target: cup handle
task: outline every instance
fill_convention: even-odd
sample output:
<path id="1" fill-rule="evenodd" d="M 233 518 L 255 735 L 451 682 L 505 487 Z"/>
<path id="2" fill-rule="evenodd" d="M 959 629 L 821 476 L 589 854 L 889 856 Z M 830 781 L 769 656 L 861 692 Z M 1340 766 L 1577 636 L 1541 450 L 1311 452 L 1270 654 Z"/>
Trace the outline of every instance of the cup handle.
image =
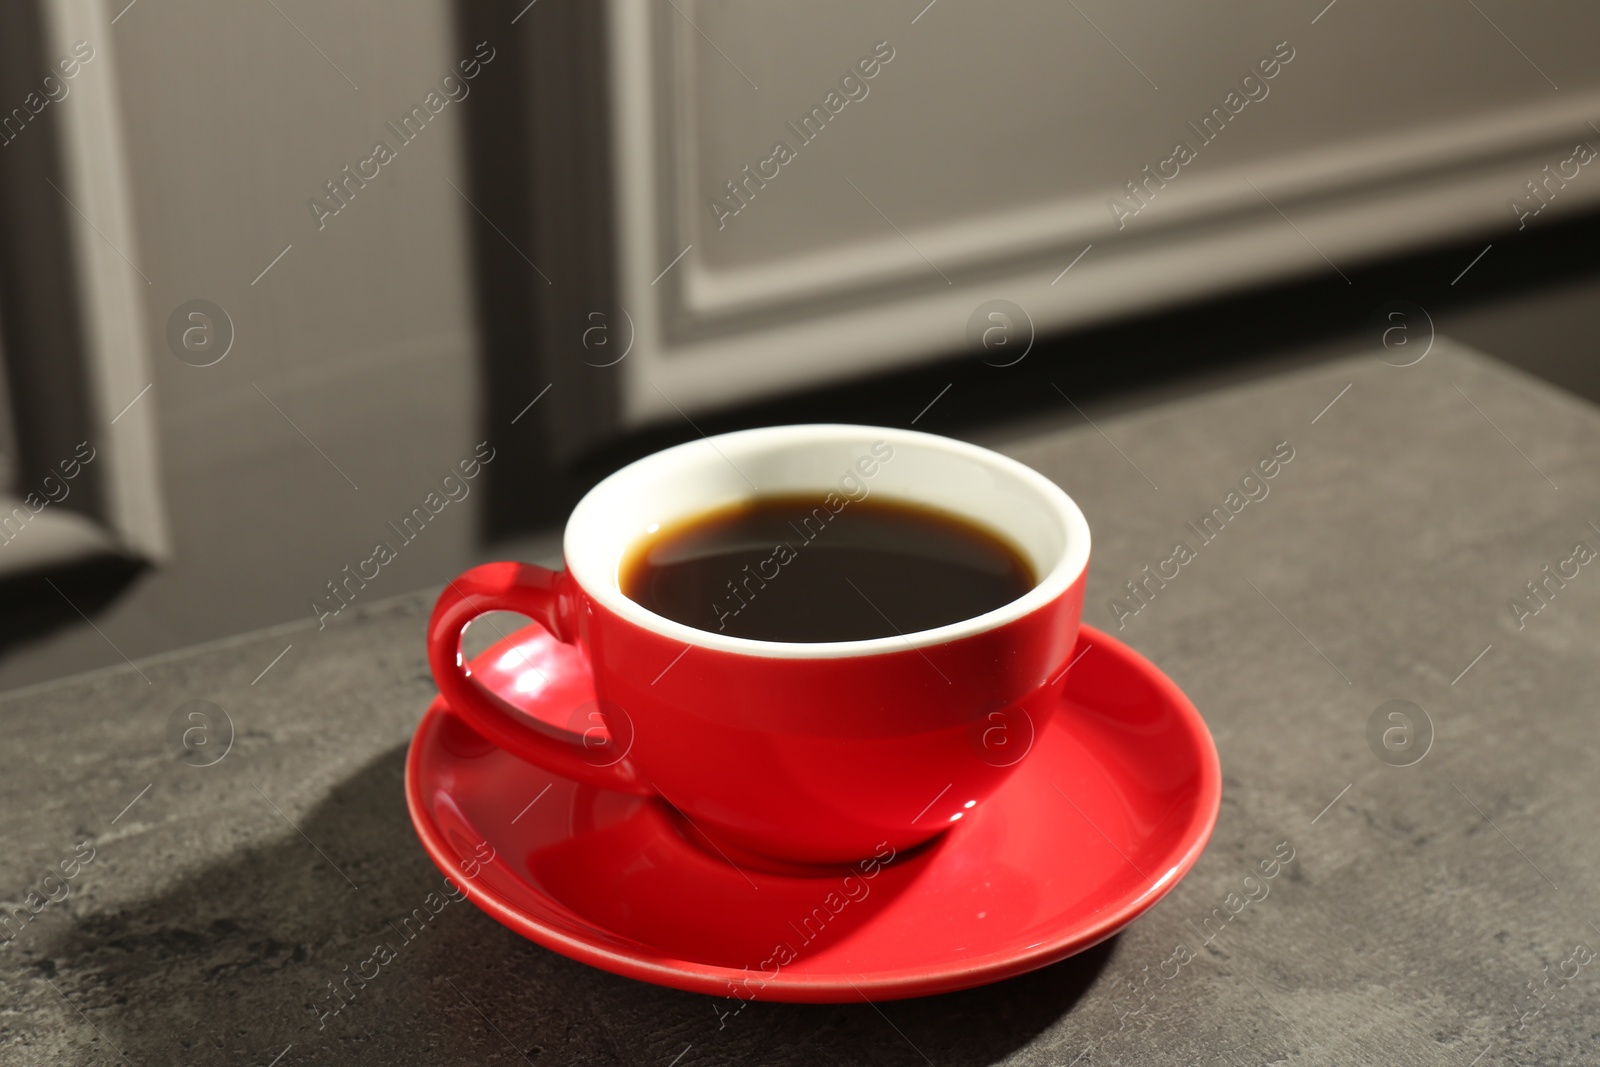
<path id="1" fill-rule="evenodd" d="M 652 793 L 628 758 L 608 765 L 596 765 L 585 758 L 586 749 L 579 735 L 541 723 L 474 681 L 460 646 L 462 633 L 472 620 L 488 611 L 503 610 L 527 615 L 562 643 L 576 644 L 577 636 L 572 614 L 576 604 L 568 574 L 529 564 L 498 562 L 472 568 L 449 583 L 436 602 L 429 622 L 427 643 L 430 667 L 437 685 L 451 709 L 495 745 L 516 756 L 570 780 L 631 794 L 646 795 Z"/>

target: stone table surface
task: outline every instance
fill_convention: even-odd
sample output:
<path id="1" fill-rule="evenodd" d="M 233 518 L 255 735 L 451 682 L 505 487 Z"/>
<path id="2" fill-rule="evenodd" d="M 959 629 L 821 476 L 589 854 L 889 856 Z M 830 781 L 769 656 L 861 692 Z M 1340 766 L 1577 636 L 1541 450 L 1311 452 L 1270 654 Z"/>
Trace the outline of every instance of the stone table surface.
<path id="1" fill-rule="evenodd" d="M 1583 563 L 1600 544 L 1600 414 L 1589 405 L 1441 339 L 1419 364 L 1397 369 L 1367 354 L 1090 424 L 984 440 L 1058 480 L 1083 506 L 1096 537 L 1085 617 L 1151 656 L 1191 696 L 1214 732 L 1226 776 L 1219 823 L 1201 862 L 1167 898 L 1118 937 L 1073 959 L 987 988 L 918 1000 L 830 1006 L 754 1005 L 719 1029 L 717 1000 L 604 974 L 525 941 L 466 904 L 451 904 L 398 962 L 322 1030 L 315 1005 L 383 929 L 441 883 L 409 826 L 400 786 L 407 740 L 433 694 L 422 639 L 431 594 L 374 603 L 327 626 L 291 625 L 5 695 L 0 890 L 7 904 L 56 897 L 0 947 L 0 1063 L 265 1064 L 940 1064 L 1538 1064 L 1600 1061 L 1600 862 L 1596 762 L 1600 567 Z M 169 732 L 188 701 L 218 704 L 232 721 L 232 747 L 212 766 L 179 760 Z M 1294 456 L 1209 544 L 1188 531 L 1277 446 Z M 1285 842 L 1295 855 L 1281 875 L 1204 946 L 1195 929 Z M 1197 554 L 1143 604 L 1124 585 L 1169 558 L 1180 539 Z M 1199 951 L 1175 976 L 1162 965 L 1182 942 Z"/>

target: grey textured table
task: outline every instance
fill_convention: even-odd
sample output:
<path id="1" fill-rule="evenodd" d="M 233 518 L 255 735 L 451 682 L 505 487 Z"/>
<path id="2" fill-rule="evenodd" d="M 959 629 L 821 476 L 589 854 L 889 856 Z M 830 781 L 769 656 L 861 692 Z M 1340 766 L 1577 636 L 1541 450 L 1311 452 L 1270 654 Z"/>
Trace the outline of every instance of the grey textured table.
<path id="1" fill-rule="evenodd" d="M 1201 863 L 1169 897 L 1119 937 L 1080 957 L 990 988 L 916 1001 L 816 1007 L 754 1005 L 719 1029 L 716 1001 L 599 973 L 520 939 L 466 904 L 453 904 L 339 1016 L 319 1031 L 316 1004 L 394 918 L 440 884 L 405 817 L 400 781 L 407 738 L 434 691 L 423 658 L 424 595 L 378 604 L 326 628 L 291 626 L 8 695 L 0 702 L 5 734 L 0 892 L 17 905 L 33 890 L 58 896 L 0 948 L 0 1063 L 299 1063 L 954 1064 L 1558 1063 L 1600 1061 L 1600 864 L 1596 849 L 1596 636 L 1600 634 L 1600 568 L 1575 561 L 1578 542 L 1600 549 L 1600 417 L 1590 406 L 1441 341 L 1419 365 L 1394 369 L 1368 355 L 1062 432 L 993 443 L 1058 480 L 1084 507 L 1096 536 L 1086 618 L 1148 653 L 1190 694 L 1214 730 L 1226 775 L 1220 822 Z M 189 767 L 168 747 L 168 719 L 189 700 L 215 701 L 235 723 L 233 749 L 212 767 Z M 1246 876 L 1285 841 L 1295 854 L 1265 898 L 1246 904 L 1175 977 L 1163 962 L 1216 910 L 1229 915 Z M 1281 441 L 1294 456 L 1208 543 L 1190 531 Z M 1196 553 L 1134 613 L 1125 584 L 1169 557 L 1181 539 Z M 1412 701 L 1411 734 L 1383 712 L 1390 748 L 1369 740 L 1369 719 L 1390 700 Z"/>

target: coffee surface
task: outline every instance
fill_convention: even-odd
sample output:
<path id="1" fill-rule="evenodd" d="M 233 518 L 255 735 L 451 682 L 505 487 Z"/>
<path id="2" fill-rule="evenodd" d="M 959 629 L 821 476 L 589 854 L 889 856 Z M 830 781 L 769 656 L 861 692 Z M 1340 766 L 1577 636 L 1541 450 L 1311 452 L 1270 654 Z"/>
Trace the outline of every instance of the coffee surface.
<path id="1" fill-rule="evenodd" d="M 872 497 L 858 500 L 815 494 L 758 498 L 698 515 L 657 530 L 631 549 L 620 570 L 622 593 L 654 613 L 699 629 L 755 640 L 802 642 L 866 640 L 931 629 L 980 615 L 1019 598 L 1037 583 L 1030 565 L 1012 545 L 968 520 L 910 502 Z"/>

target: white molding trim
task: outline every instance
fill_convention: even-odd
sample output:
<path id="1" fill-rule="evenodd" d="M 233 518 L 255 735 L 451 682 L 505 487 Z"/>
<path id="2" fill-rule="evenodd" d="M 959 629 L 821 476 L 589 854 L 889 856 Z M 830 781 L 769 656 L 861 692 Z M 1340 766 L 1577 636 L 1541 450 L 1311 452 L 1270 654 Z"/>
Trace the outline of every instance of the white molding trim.
<path id="1" fill-rule="evenodd" d="M 152 560 L 165 559 L 170 549 L 159 471 L 156 408 L 151 392 L 128 404 L 154 381 L 149 350 L 145 292 L 150 283 L 130 263 L 139 263 L 128 171 L 118 104 L 115 52 L 105 8 L 93 0 L 43 0 L 42 9 L 47 60 L 69 55 L 75 42 L 88 40 L 96 54 L 75 82 L 71 99 L 56 113 L 65 193 L 76 209 L 68 213 L 84 319 L 85 359 L 92 393 L 92 441 L 105 472 L 106 512 L 102 517 L 122 552 Z"/>
<path id="2" fill-rule="evenodd" d="M 909 231 L 916 245 L 948 273 L 1004 268 L 1021 260 L 1070 256 L 1091 241 L 1104 252 L 1141 241 L 1165 241 L 1180 230 L 1227 218 L 1274 214 L 1248 182 L 1252 181 L 1285 211 L 1352 194 L 1372 196 L 1375 203 L 1403 185 L 1436 177 L 1440 185 L 1450 185 L 1454 176 L 1512 156 L 1527 160 L 1525 178 L 1535 176 L 1553 149 L 1596 137 L 1586 120 L 1600 114 L 1600 91 L 1462 119 L 1446 124 L 1367 138 L 1316 151 L 1281 156 L 1266 163 L 1204 172 L 1163 191 L 1159 202 L 1120 233 L 1110 226 L 1106 195 L 1072 197 L 1001 211 L 947 225 Z M 825 301 L 868 286 L 901 286 L 929 278 L 928 264 L 893 234 L 810 255 L 716 273 L 687 258 L 685 311 L 696 320 L 761 311 L 798 300 Z M 1600 183 L 1580 183 L 1573 195 L 1600 198 Z M 1504 193 L 1479 205 L 1503 210 Z M 678 211 L 699 211 L 701 204 L 684 203 Z M 667 230 L 678 220 L 670 215 Z"/>

